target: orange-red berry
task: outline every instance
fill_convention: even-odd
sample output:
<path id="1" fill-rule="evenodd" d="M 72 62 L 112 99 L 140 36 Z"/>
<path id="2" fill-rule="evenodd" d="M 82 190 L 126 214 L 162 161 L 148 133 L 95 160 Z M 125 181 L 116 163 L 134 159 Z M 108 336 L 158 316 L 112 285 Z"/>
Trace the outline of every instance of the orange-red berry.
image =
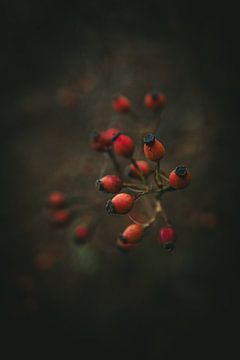
<path id="1" fill-rule="evenodd" d="M 128 226 L 119 237 L 119 238 L 122 242 L 129 243 L 136 243 L 140 241 L 143 235 L 143 226 L 140 224 L 132 224 Z"/>
<path id="2" fill-rule="evenodd" d="M 117 248 L 122 251 L 125 252 L 126 252 L 132 249 L 137 247 L 138 245 L 138 243 L 130 243 L 122 241 L 119 237 L 116 242 Z"/>
<path id="3" fill-rule="evenodd" d="M 117 133 L 113 138 L 113 146 L 114 150 L 117 155 L 122 156 L 127 158 L 131 158 L 133 154 L 135 147 L 134 141 L 128 136 L 120 133 Z"/>
<path id="4" fill-rule="evenodd" d="M 155 110 L 161 108 L 163 108 L 166 104 L 166 98 L 165 94 L 155 92 L 157 93 L 150 93 L 146 94 L 145 99 L 144 97 L 144 102 L 145 106 Z"/>
<path id="5" fill-rule="evenodd" d="M 117 193 L 120 191 L 123 185 L 122 181 L 119 176 L 115 175 L 107 175 L 102 178 L 97 180 L 96 182 L 96 186 L 98 189 L 99 190 L 104 192 L 116 194 Z"/>
<path id="6" fill-rule="evenodd" d="M 182 189 L 189 185 L 189 184 L 191 181 L 192 176 L 191 174 L 186 167 L 181 165 L 182 166 L 178 166 L 170 173 L 169 178 L 169 183 L 172 188 L 177 189 Z"/>
<path id="7" fill-rule="evenodd" d="M 147 159 L 148 158 L 149 160 L 156 161 L 160 160 L 164 157 L 165 153 L 165 149 L 162 143 L 158 140 L 157 140 L 153 134 L 149 134 L 143 137 L 145 138 L 143 139 L 144 143 L 144 153 Z"/>
<path id="8" fill-rule="evenodd" d="M 67 210 L 58 210 L 60 211 L 56 211 L 53 215 L 53 222 L 58 225 L 62 225 L 68 223 L 70 219 L 70 212 Z"/>
<path id="9" fill-rule="evenodd" d="M 170 252 L 174 249 L 176 241 L 176 233 L 173 227 L 169 226 L 167 226 L 160 229 L 159 238 L 160 243 L 163 248 Z"/>
<path id="10" fill-rule="evenodd" d="M 63 192 L 57 191 L 52 192 L 49 196 L 48 201 L 50 203 L 48 204 L 54 207 L 59 207 L 63 205 L 64 205 L 66 198 L 65 199 L 65 194 Z"/>
<path id="11" fill-rule="evenodd" d="M 111 128 L 107 130 L 102 132 L 102 139 L 106 147 L 111 147 L 113 143 L 113 140 L 112 140 L 114 136 L 120 132 L 119 129 L 113 128 Z"/>
<path id="12" fill-rule="evenodd" d="M 136 161 L 137 164 L 139 169 L 141 170 L 143 176 L 147 176 L 150 173 L 151 169 L 149 165 L 146 161 L 142 160 L 140 160 Z M 127 171 L 128 176 L 139 179 L 140 178 L 138 169 L 136 167 L 134 164 L 130 164 Z"/>
<path id="13" fill-rule="evenodd" d="M 131 104 L 130 100 L 126 97 L 122 95 L 117 95 L 113 98 L 112 105 L 114 110 L 121 113 L 128 113 L 131 107 Z"/>
<path id="14" fill-rule="evenodd" d="M 134 204 L 135 197 L 132 195 L 125 193 L 120 193 L 115 196 L 110 200 L 107 201 L 106 205 L 106 209 L 109 214 L 125 214 L 129 212 L 132 208 Z"/>

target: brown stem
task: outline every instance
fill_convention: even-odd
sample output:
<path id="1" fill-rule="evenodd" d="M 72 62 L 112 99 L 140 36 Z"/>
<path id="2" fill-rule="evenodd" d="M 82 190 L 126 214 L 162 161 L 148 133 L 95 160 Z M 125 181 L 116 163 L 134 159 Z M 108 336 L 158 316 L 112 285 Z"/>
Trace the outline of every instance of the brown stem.
<path id="1" fill-rule="evenodd" d="M 123 184 L 123 188 L 124 187 L 130 188 L 135 190 L 144 191 L 148 190 L 150 189 L 146 186 L 142 187 L 143 186 L 133 183 L 128 183 L 124 182 Z"/>
<path id="2" fill-rule="evenodd" d="M 107 151 L 107 153 L 108 153 L 111 160 L 116 171 L 119 175 L 121 178 L 122 174 L 122 171 L 119 163 L 116 158 L 114 153 L 110 147 Z"/>
<path id="3" fill-rule="evenodd" d="M 154 176 L 154 178 L 156 185 L 160 188 L 164 187 L 163 186 L 160 173 L 160 161 L 158 160 L 156 164 Z"/>
<path id="4" fill-rule="evenodd" d="M 162 217 L 164 221 L 167 226 L 170 226 L 170 222 L 166 213 L 166 212 L 163 207 L 159 199 L 158 201 L 157 199 L 156 204 L 157 208 L 158 206 L 158 211 L 157 211 Z"/>

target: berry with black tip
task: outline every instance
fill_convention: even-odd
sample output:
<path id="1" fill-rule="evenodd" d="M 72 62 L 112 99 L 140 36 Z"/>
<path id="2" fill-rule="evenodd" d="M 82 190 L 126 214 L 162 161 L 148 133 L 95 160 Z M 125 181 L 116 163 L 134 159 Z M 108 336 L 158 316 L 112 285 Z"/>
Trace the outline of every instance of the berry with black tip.
<path id="1" fill-rule="evenodd" d="M 106 205 L 106 209 L 109 214 L 127 214 L 132 208 L 134 204 L 135 198 L 134 196 L 126 193 L 120 193 L 115 196 L 110 200 L 107 201 Z"/>
<path id="2" fill-rule="evenodd" d="M 170 173 L 169 178 L 169 183 L 172 188 L 177 189 L 182 189 L 186 187 L 190 184 L 192 177 L 191 173 L 188 170 L 186 166 L 181 165 L 179 166 L 178 166 Z"/>
<path id="3" fill-rule="evenodd" d="M 166 105 L 166 98 L 165 94 L 156 92 L 152 92 L 145 95 L 144 102 L 145 106 L 154 110 L 156 110 L 162 108 Z"/>
<path id="4" fill-rule="evenodd" d="M 119 238 L 118 238 L 116 242 L 116 245 L 119 250 L 123 252 L 127 252 L 131 250 L 132 249 L 136 248 L 138 245 L 138 243 L 131 243 L 125 242 Z"/>
<path id="5" fill-rule="evenodd" d="M 164 157 L 165 153 L 165 149 L 163 144 L 152 134 L 148 134 L 143 137 L 144 146 L 144 153 L 146 157 L 147 158 L 152 161 L 158 161 L 162 159 Z"/>
<path id="6" fill-rule="evenodd" d="M 96 186 L 98 189 L 98 190 L 109 193 L 113 193 L 114 194 L 119 193 L 123 185 L 123 183 L 119 176 L 115 175 L 107 175 L 96 181 Z"/>
<path id="7" fill-rule="evenodd" d="M 102 132 L 102 140 L 106 147 L 111 147 L 113 143 L 113 140 L 112 140 L 114 136 L 120 132 L 119 129 L 113 128 L 111 128 L 107 130 Z"/>
<path id="8" fill-rule="evenodd" d="M 119 237 L 120 240 L 127 243 L 136 243 L 140 241 L 143 235 L 143 226 L 140 224 L 135 224 L 135 223 L 128 226 Z"/>
<path id="9" fill-rule="evenodd" d="M 106 148 L 106 143 L 104 137 L 104 133 L 96 130 L 92 132 L 91 137 L 91 147 L 95 150 L 101 152 L 102 152 L 106 151 L 107 147 Z"/>
<path id="10" fill-rule="evenodd" d="M 169 226 L 167 226 L 160 229 L 159 238 L 159 239 L 161 246 L 169 252 L 170 252 L 174 249 L 176 241 L 176 233 L 173 227 Z"/>

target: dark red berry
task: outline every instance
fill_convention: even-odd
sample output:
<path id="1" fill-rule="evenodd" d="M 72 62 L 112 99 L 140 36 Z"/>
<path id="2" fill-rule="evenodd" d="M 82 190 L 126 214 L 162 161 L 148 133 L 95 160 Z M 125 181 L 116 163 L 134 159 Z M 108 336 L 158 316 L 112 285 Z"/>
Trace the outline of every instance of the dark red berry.
<path id="1" fill-rule="evenodd" d="M 91 145 L 94 150 L 99 151 L 101 152 L 106 151 L 106 144 L 104 138 L 103 132 L 95 131 L 91 133 Z"/>
<path id="2" fill-rule="evenodd" d="M 68 223 L 70 219 L 70 212 L 67 210 L 58 210 L 60 211 L 56 211 L 53 215 L 53 222 L 56 224 L 60 225 Z"/>
<path id="3" fill-rule="evenodd" d="M 75 230 L 75 236 L 77 240 L 82 240 L 86 239 L 89 235 L 90 234 L 90 230 L 88 226 L 84 224 L 81 224 L 77 226 Z"/>
<path id="4" fill-rule="evenodd" d="M 176 240 L 176 233 L 172 226 L 167 226 L 160 229 L 159 238 L 160 243 L 163 248 L 170 252 L 174 249 Z"/>

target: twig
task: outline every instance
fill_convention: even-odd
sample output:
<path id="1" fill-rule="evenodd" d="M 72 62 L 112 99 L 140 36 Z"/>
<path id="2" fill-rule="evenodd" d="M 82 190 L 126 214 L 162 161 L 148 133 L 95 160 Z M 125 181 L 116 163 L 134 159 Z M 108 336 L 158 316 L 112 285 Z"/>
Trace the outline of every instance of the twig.
<path id="1" fill-rule="evenodd" d="M 122 176 L 122 171 L 120 165 L 117 160 L 113 151 L 111 151 L 113 150 L 109 148 L 108 150 L 107 148 L 107 152 L 111 160 L 116 171 L 119 175 L 121 178 Z"/>

